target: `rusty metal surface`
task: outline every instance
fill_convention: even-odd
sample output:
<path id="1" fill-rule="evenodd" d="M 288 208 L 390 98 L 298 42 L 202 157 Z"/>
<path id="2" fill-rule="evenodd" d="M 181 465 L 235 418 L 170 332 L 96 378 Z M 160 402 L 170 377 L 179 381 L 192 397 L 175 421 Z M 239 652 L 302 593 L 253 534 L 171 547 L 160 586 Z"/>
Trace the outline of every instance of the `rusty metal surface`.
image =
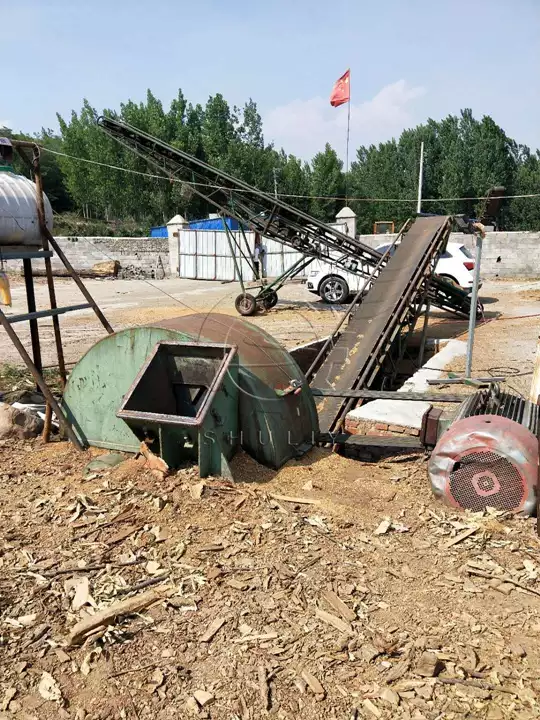
<path id="1" fill-rule="evenodd" d="M 434 494 L 451 506 L 468 508 L 476 512 L 489 506 L 529 514 L 535 510 L 538 467 L 538 442 L 536 437 L 529 429 L 509 418 L 489 414 L 466 417 L 452 424 L 439 440 L 430 458 L 428 470 Z"/>
<path id="2" fill-rule="evenodd" d="M 422 304 L 413 311 L 412 304 L 422 302 L 425 291 L 425 280 L 430 276 L 436 259 L 445 246 L 451 229 L 451 219 L 447 217 L 421 217 L 416 219 L 381 273 L 312 381 L 313 385 L 322 389 L 346 390 L 370 386 L 403 326 L 411 320 L 411 312 L 419 312 Z M 353 404 L 336 398 L 325 398 L 317 404 L 322 431 L 337 431 L 343 422 L 345 410 Z"/>
<path id="3" fill-rule="evenodd" d="M 217 393 L 221 388 L 226 374 L 236 353 L 236 348 L 219 343 L 197 343 L 164 341 L 157 344 L 135 378 L 116 415 L 126 421 L 133 420 L 146 420 L 166 424 L 201 427 L 211 407 Z M 194 416 L 188 416 L 176 413 L 176 400 L 172 385 L 178 383 L 165 372 L 162 364 L 156 361 L 165 354 L 178 358 L 182 366 L 175 370 L 185 383 L 196 382 L 207 389 Z M 196 362 L 201 359 L 220 361 L 217 365 L 209 363 L 203 368 Z M 168 412 L 157 412 L 156 406 L 167 406 Z M 155 392 L 161 384 L 161 392 Z M 191 373 L 191 377 L 185 377 Z"/>
<path id="4" fill-rule="evenodd" d="M 239 387 L 240 427 L 242 432 L 244 448 L 263 464 L 278 468 L 288 459 L 301 453 L 314 443 L 319 430 L 315 403 L 304 376 L 294 359 L 270 334 L 241 318 L 215 313 L 201 313 L 155 322 L 160 328 L 179 331 L 197 341 L 206 342 L 218 342 L 237 347 L 239 362 Z M 299 386 L 299 391 L 283 396 L 278 394 L 295 385 Z"/>
<path id="5" fill-rule="evenodd" d="M 365 389 L 341 391 L 332 389 L 311 388 L 312 394 L 316 397 L 336 397 L 345 398 L 372 399 L 380 399 L 402 401 L 416 401 L 429 402 L 452 403 L 463 403 L 463 395 L 428 393 L 393 391 L 371 390 Z"/>
<path id="6" fill-rule="evenodd" d="M 85 354 L 70 373 L 64 399 L 78 433 L 90 444 L 111 449 L 136 450 L 138 446 L 137 438 L 116 414 L 139 371 L 158 342 L 219 343 L 237 347 L 239 361 L 237 385 L 239 392 L 240 422 L 240 442 L 246 451 L 262 463 L 271 467 L 279 467 L 290 458 L 300 455 L 315 443 L 318 432 L 317 414 L 313 397 L 301 371 L 292 357 L 272 336 L 240 318 L 212 313 L 191 315 L 159 321 L 153 325 L 126 329 L 102 339 Z M 300 384 L 298 390 L 285 395 L 279 394 L 294 383 Z"/>
<path id="7" fill-rule="evenodd" d="M 439 423 L 441 419 L 443 412 L 441 409 L 432 407 L 423 415 L 420 433 L 420 442 L 425 446 L 433 446 L 437 443 Z"/>

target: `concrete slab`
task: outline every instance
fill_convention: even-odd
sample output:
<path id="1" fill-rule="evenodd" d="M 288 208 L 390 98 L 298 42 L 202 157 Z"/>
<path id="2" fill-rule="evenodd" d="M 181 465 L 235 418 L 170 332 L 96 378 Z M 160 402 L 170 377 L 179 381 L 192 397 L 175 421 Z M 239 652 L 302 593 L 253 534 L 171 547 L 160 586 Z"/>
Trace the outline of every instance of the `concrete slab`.
<path id="1" fill-rule="evenodd" d="M 368 421 L 410 428 L 420 430 L 423 415 L 430 408 L 430 403 L 415 401 L 381 400 L 374 400 L 351 411 L 347 416 L 347 420 L 360 421 Z M 454 358 L 464 355 L 466 351 L 466 343 L 458 340 L 450 340 L 441 351 L 437 353 L 402 386 L 397 392 L 428 392 L 429 388 L 427 380 L 439 378 L 443 373 L 444 369 Z"/>

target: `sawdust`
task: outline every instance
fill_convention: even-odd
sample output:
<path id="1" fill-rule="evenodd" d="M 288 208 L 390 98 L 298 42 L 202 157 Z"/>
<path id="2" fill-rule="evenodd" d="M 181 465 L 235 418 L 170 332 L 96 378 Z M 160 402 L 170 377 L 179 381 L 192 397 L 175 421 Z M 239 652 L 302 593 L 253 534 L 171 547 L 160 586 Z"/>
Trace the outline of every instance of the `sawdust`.
<path id="1" fill-rule="evenodd" d="M 434 501 L 429 490 L 423 456 L 363 464 L 320 448 L 276 471 L 261 466 L 241 452 L 233 461 L 234 483 L 209 478 L 201 486 L 195 468 L 186 468 L 160 482 L 132 456 L 112 469 L 84 476 L 84 467 L 99 451 L 77 453 L 69 444 L 36 442 L 0 445 L 0 616 L 2 645 L 0 698 L 7 718 L 164 719 L 197 717 L 254 720 L 269 714 L 279 718 L 461 718 L 538 718 L 540 650 L 538 541 L 533 522 L 494 513 L 483 516 L 453 513 Z M 106 607 L 111 620 L 81 647 L 69 647 L 65 641 L 77 621 Z M 115 617 L 114 605 L 148 592 L 155 587 L 160 601 L 137 614 Z"/>
<path id="2" fill-rule="evenodd" d="M 540 290 L 529 290 L 528 291 L 520 292 L 518 296 L 524 300 L 540 301 Z"/>

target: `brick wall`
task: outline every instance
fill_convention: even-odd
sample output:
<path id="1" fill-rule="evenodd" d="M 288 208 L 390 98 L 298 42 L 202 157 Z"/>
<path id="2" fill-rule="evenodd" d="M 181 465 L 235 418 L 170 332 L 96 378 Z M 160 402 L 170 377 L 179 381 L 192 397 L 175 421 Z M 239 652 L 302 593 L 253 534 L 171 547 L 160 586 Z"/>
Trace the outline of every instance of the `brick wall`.
<path id="1" fill-rule="evenodd" d="M 140 238 L 84 237 L 56 237 L 57 241 L 69 260 L 76 270 L 89 270 L 97 263 L 109 260 L 118 260 L 122 269 L 127 272 L 131 269 L 142 273 L 146 276 L 161 278 L 169 274 L 169 238 Z M 52 260 L 53 268 L 59 268 L 64 267 L 58 257 L 54 256 Z M 18 269 L 21 265 L 20 261 L 10 261 L 8 265 L 10 269 Z"/>

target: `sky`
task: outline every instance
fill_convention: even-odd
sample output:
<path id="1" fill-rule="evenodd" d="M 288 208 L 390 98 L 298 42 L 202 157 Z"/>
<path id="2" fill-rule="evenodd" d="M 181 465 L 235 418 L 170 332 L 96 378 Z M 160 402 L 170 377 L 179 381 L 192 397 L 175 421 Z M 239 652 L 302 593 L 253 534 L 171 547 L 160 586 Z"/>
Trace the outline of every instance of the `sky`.
<path id="1" fill-rule="evenodd" d="M 515 141 L 540 149 L 540 0 L 263 0 L 0 0 L 3 33 L 0 54 L 5 79 L 0 97 L 0 123 L 16 131 L 33 132 L 43 127 L 58 128 L 56 112 L 66 117 L 87 98 L 93 107 L 117 109 L 122 101 L 143 101 L 148 87 L 167 107 L 180 87 L 189 101 L 205 103 L 209 96 L 221 92 L 231 105 L 241 105 L 250 97 L 254 99 L 263 118 L 265 140 L 308 160 L 329 141 L 344 158 L 348 107 L 332 108 L 328 100 L 334 81 L 349 67 L 351 71 L 351 160 L 357 147 L 398 137 L 401 131 L 432 118 L 437 120 L 469 106 L 477 119 L 488 113 Z"/>

